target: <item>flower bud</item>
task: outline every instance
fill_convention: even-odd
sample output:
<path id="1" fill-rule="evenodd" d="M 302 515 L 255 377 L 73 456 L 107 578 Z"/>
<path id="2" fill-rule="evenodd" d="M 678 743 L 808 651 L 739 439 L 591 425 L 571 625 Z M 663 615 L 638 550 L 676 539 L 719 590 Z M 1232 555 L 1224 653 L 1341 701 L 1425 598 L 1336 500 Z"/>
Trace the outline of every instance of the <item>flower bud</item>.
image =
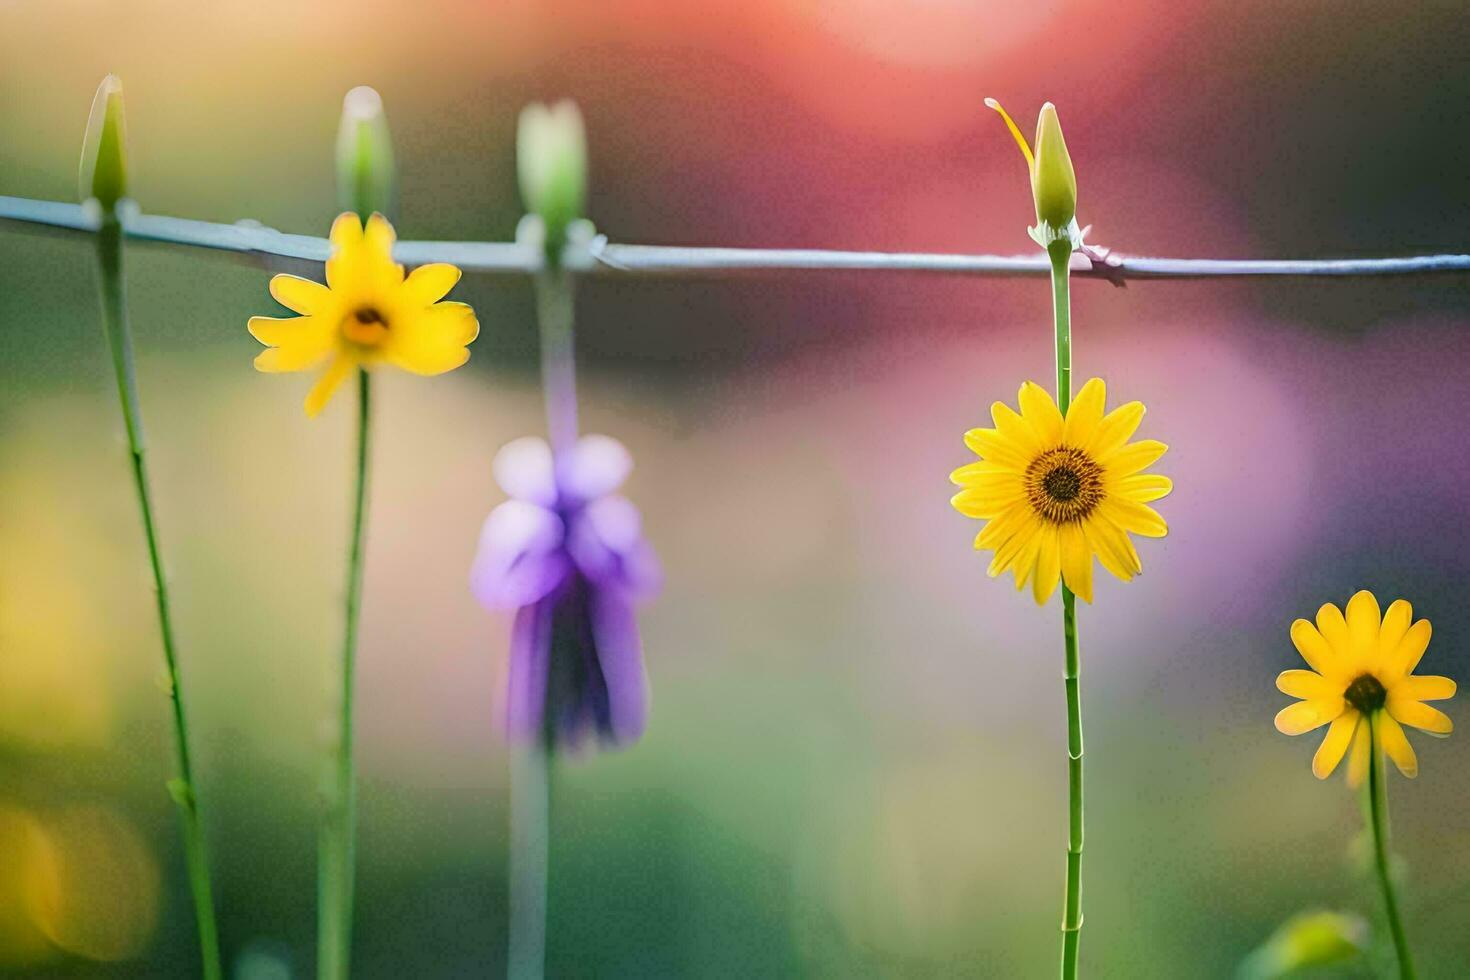
<path id="1" fill-rule="evenodd" d="M 524 207 L 542 219 L 545 230 L 545 249 L 549 263 L 558 264 L 566 241 L 568 225 L 581 217 L 585 202 L 587 173 L 586 144 L 583 122 L 576 105 L 568 99 L 551 107 L 538 103 L 526 106 L 519 119 L 517 150 L 518 179 Z"/>
<path id="2" fill-rule="evenodd" d="M 391 141 L 381 98 L 377 91 L 366 85 L 349 90 L 344 99 L 336 152 L 339 203 L 341 210 L 355 212 L 365 222 L 374 211 L 392 217 L 396 172 Z"/>
<path id="3" fill-rule="evenodd" d="M 79 174 L 79 196 L 81 200 L 96 199 L 106 214 L 113 214 L 119 200 L 127 196 L 127 185 L 125 151 L 125 133 L 121 82 L 115 75 L 108 74 L 101 82 L 94 98 L 85 135 Z"/>
<path id="4" fill-rule="evenodd" d="M 1077 192 L 1075 175 L 1054 105 L 1048 101 L 1041 109 L 1036 130 L 1035 163 L 1032 172 L 1032 187 L 1038 221 L 1055 228 L 1066 228 L 1075 217 Z"/>
<path id="5" fill-rule="evenodd" d="M 1082 235 L 1075 219 L 1077 192 L 1075 175 L 1054 105 L 1048 101 L 1042 108 L 1038 120 L 1035 138 L 1035 153 L 1011 118 L 995 99 L 986 99 L 984 103 L 1001 115 L 1027 162 L 1038 225 L 1030 230 L 1031 237 L 1044 248 L 1050 248 L 1053 243 L 1066 242 L 1074 249 L 1082 246 Z"/>
<path id="6" fill-rule="evenodd" d="M 1319 911 L 1298 914 L 1281 925 L 1266 942 L 1252 953 L 1242 964 L 1238 973 L 1239 980 L 1265 980 L 1296 975 L 1300 971 L 1343 963 L 1362 954 L 1367 949 L 1369 936 L 1367 924 L 1357 916 L 1339 912 Z"/>

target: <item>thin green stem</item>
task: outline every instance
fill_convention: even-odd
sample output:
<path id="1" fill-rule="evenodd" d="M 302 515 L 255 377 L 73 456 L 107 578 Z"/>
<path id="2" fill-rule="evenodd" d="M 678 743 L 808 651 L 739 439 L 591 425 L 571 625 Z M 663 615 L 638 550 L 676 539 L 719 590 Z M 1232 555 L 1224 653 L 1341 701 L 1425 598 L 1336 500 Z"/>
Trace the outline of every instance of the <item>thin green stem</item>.
<path id="1" fill-rule="evenodd" d="M 576 392 L 574 345 L 574 299 L 571 274 L 563 268 L 555 266 L 541 270 L 535 277 L 536 300 L 541 348 L 541 361 L 549 440 L 554 451 L 560 453 L 569 449 L 576 439 L 579 425 Z"/>
<path id="2" fill-rule="evenodd" d="M 545 973 L 545 952 L 547 912 L 549 847 L 549 774 L 550 750 L 548 739 L 538 738 L 533 743 L 513 748 L 511 762 L 510 896 L 510 926 L 507 977 L 511 980 L 541 980 Z"/>
<path id="3" fill-rule="evenodd" d="M 147 465 L 122 266 L 121 229 L 114 214 L 106 213 L 98 233 L 97 248 L 100 293 L 104 327 L 110 349 L 129 448 L 132 470 L 151 567 L 174 726 L 177 775 L 167 786 L 180 810 L 186 862 L 200 943 L 203 975 L 207 980 L 218 980 L 222 976 L 217 927 L 202 824 L 192 767 L 186 712 L 173 630 L 169 592 L 156 527 Z"/>
<path id="4" fill-rule="evenodd" d="M 1080 935 L 1083 919 L 1081 908 L 1081 863 L 1084 841 L 1083 746 L 1079 681 L 1080 663 L 1076 624 L 1075 594 L 1064 584 L 1062 588 L 1065 658 L 1064 680 L 1067 704 L 1068 738 L 1069 815 L 1064 904 L 1061 976 L 1067 980 L 1074 980 L 1078 974 Z"/>
<path id="5" fill-rule="evenodd" d="M 1076 621 L 1076 602 L 1074 593 L 1064 582 L 1061 588 L 1063 609 L 1064 643 L 1064 682 L 1067 701 L 1069 814 L 1064 902 L 1061 976 L 1066 980 L 1074 980 L 1078 975 L 1080 936 L 1083 919 L 1081 908 L 1081 863 L 1084 840 L 1083 777 L 1083 740 L 1080 697 L 1080 662 Z M 1057 404 L 1064 416 L 1069 409 L 1071 397 L 1071 354 L 1069 276 L 1070 241 L 1054 243 L 1048 250 L 1051 262 L 1054 307 Z"/>
<path id="6" fill-rule="evenodd" d="M 1387 797 L 1383 753 L 1380 746 L 1378 731 L 1378 712 L 1369 714 L 1371 757 L 1367 787 L 1369 820 L 1373 837 L 1375 864 L 1378 881 L 1383 894 L 1386 914 L 1397 956 L 1400 980 L 1415 980 L 1416 976 L 1389 867 L 1387 817 Z"/>
<path id="7" fill-rule="evenodd" d="M 1071 245 L 1069 239 L 1052 243 L 1048 250 L 1051 263 L 1051 274 L 1055 329 L 1055 354 L 1057 385 L 1057 403 L 1059 409 L 1064 416 L 1070 405 L 1072 390 L 1071 383 L 1072 361 L 1070 322 L 1069 268 Z"/>
<path id="8" fill-rule="evenodd" d="M 551 708 L 546 706 L 544 731 L 533 743 L 514 749 L 511 762 L 510 896 L 510 924 L 508 976 L 512 980 L 539 980 L 545 973 L 549 855 L 550 770 L 553 753 Z M 544 396 L 550 445 L 557 455 L 569 450 L 577 439 L 579 425 L 575 381 L 574 336 L 574 301 L 571 275 L 565 269 L 555 264 L 539 270 L 534 281 L 540 341 Z"/>
<path id="9" fill-rule="evenodd" d="M 355 492 L 349 546 L 338 735 L 331 747 L 329 786 L 319 835 L 318 976 L 321 980 L 345 980 L 349 973 L 352 936 L 356 830 L 356 785 L 354 755 L 354 702 L 356 649 L 363 571 L 364 534 L 370 443 L 370 374 L 359 369 Z"/>

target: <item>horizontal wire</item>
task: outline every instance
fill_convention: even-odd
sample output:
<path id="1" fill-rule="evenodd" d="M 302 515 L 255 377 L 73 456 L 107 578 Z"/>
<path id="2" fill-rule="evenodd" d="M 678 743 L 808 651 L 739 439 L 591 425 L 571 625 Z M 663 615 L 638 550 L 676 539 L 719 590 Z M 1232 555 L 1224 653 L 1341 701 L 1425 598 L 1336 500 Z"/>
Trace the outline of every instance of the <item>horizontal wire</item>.
<path id="1" fill-rule="evenodd" d="M 992 277 L 1030 277 L 1050 274 L 1046 255 L 1009 256 L 798 249 L 763 249 L 615 244 L 599 236 L 569 245 L 564 264 L 577 271 L 609 275 L 684 275 L 781 271 L 886 271 L 943 273 Z M 1304 260 L 1230 260 L 1139 257 L 1088 247 L 1073 256 L 1073 275 L 1125 285 L 1128 281 L 1230 277 L 1349 277 L 1470 272 L 1470 254 L 1448 254 L 1389 258 Z M 132 206 L 119 208 L 125 235 L 140 241 L 218 250 L 263 263 L 275 257 L 324 263 L 332 249 L 326 238 L 282 233 L 249 219 L 227 224 L 147 214 Z M 408 266 L 445 261 L 472 272 L 530 274 L 542 267 L 542 251 L 529 241 L 495 242 L 398 241 L 392 254 Z M 99 225 L 99 212 L 87 205 L 0 196 L 0 221 L 80 233 L 93 233 Z"/>

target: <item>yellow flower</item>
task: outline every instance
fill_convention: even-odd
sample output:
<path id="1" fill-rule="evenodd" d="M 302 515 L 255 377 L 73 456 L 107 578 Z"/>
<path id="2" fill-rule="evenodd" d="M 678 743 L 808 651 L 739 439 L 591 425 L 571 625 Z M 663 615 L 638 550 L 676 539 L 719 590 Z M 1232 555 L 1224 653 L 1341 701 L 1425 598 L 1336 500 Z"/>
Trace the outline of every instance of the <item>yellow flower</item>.
<path id="1" fill-rule="evenodd" d="M 1276 678 L 1279 690 L 1301 700 L 1281 710 L 1275 717 L 1276 728 L 1286 735 L 1297 735 L 1331 724 L 1314 757 L 1312 771 L 1321 780 L 1331 775 L 1351 745 L 1348 767 L 1349 785 L 1359 786 L 1368 771 L 1372 739 L 1407 778 L 1417 776 L 1417 758 L 1401 726 L 1408 725 L 1437 736 L 1447 736 L 1454 726 L 1446 715 L 1423 702 L 1451 698 L 1457 689 L 1454 680 L 1439 676 L 1413 676 L 1432 634 L 1428 620 L 1412 621 L 1412 606 L 1400 598 L 1381 615 L 1376 597 L 1364 589 L 1348 601 L 1345 613 L 1329 602 L 1317 611 L 1315 624 L 1298 618 L 1289 631 L 1295 647 L 1312 670 L 1286 670 Z"/>
<path id="2" fill-rule="evenodd" d="M 404 267 L 392 261 L 393 228 L 380 214 L 372 214 L 364 228 L 355 213 L 340 214 L 331 228 L 332 255 L 326 263 L 326 285 L 289 275 L 276 275 L 269 286 L 274 299 L 302 316 L 289 318 L 251 317 L 248 326 L 251 335 L 270 348 L 256 356 L 255 367 L 262 372 L 291 372 L 326 367 L 304 402 L 307 414 L 317 416 L 340 384 L 357 368 L 371 369 L 384 362 L 418 375 L 438 375 L 463 365 L 470 356 L 466 346 L 477 337 L 479 325 L 471 307 L 459 302 L 439 302 L 461 278 L 458 267 L 440 262 L 419 267 L 405 277 Z"/>
<path id="3" fill-rule="evenodd" d="M 1061 579 L 1082 600 L 1092 602 L 1092 564 L 1094 553 L 1105 569 L 1126 582 L 1141 571 L 1140 559 L 1128 533 L 1160 538 L 1168 532 L 1166 522 L 1147 503 L 1166 496 L 1173 488 L 1168 477 L 1144 473 L 1168 448 L 1154 439 L 1128 443 L 1146 411 L 1140 402 L 1130 402 L 1105 415 L 1105 385 L 1094 377 L 1077 394 L 1064 418 L 1049 393 L 1033 382 L 1023 384 L 1018 395 L 1020 414 L 998 401 L 991 406 L 995 427 L 970 430 L 964 440 L 982 460 L 954 470 L 950 480 L 963 488 L 951 501 L 963 515 L 989 521 L 975 539 L 975 548 L 996 551 L 988 571 L 992 578 L 1013 569 L 1018 590 L 1030 580 L 1037 604 L 1047 601 Z"/>

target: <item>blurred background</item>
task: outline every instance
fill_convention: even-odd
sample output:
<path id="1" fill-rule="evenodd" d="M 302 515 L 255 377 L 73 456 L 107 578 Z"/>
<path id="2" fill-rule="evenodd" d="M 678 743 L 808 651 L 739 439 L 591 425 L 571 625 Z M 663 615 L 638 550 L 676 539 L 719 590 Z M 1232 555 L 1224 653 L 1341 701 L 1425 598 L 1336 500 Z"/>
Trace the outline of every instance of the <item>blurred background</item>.
<path id="1" fill-rule="evenodd" d="M 382 92 L 400 161 L 402 238 L 509 239 L 519 215 L 512 156 L 516 114 L 529 99 L 574 96 L 589 123 L 593 220 L 616 241 L 1025 253 L 1031 207 L 1022 160 L 983 96 L 998 96 L 1028 130 L 1043 99 L 1059 105 L 1093 242 L 1133 253 L 1210 257 L 1356 256 L 1463 250 L 1470 213 L 1470 13 L 1461 2 L 1341 4 L 818 0 L 183 4 L 0 3 L 0 193 L 71 201 L 88 104 L 107 71 L 125 83 L 134 195 L 146 211 L 324 235 L 335 210 L 333 143 L 343 93 L 362 83 Z M 639 463 L 629 489 L 667 566 L 667 589 L 642 617 L 654 702 L 648 736 L 624 752 L 566 761 L 555 771 L 549 969 L 553 976 L 1048 976 L 1055 970 L 1066 832 L 1060 612 L 988 578 L 946 481 L 990 403 L 1052 373 L 1048 291 L 1043 282 L 824 273 L 720 279 L 587 281 L 578 294 L 584 426 L 626 441 Z M 1280 922 L 1304 908 L 1376 914 L 1353 793 L 1309 774 L 1317 735 L 1288 740 L 1273 729 L 1276 672 L 1298 664 L 1287 624 L 1362 587 L 1411 600 L 1435 630 L 1422 670 L 1470 680 L 1470 500 L 1464 398 L 1470 367 L 1470 279 L 1079 284 L 1074 291 L 1076 371 L 1150 407 L 1140 435 L 1169 441 L 1168 539 L 1141 543 L 1146 575 L 1126 586 L 1108 577 L 1081 616 L 1088 786 L 1084 966 L 1097 977 L 1223 977 Z M 16 976 L 184 976 L 196 971 L 196 946 L 174 810 L 164 790 L 172 752 L 150 588 L 86 240 L 0 229 L 0 969 Z M 273 311 L 265 270 L 212 254 L 137 244 L 126 256 L 148 439 L 175 602 L 226 956 L 239 978 L 310 976 L 313 966 L 316 784 L 338 634 L 350 474 L 350 398 L 309 422 L 299 407 L 310 378 L 255 374 L 246 318 Z M 477 608 L 465 584 L 480 522 L 499 498 L 488 463 L 504 441 L 543 430 L 529 283 L 472 274 L 455 289 L 484 324 L 468 367 L 440 380 L 381 376 L 359 680 L 359 977 L 480 976 L 503 970 L 506 940 L 507 761 L 493 712 L 509 624 Z M 1408 924 L 1425 977 L 1463 976 L 1470 958 L 1470 732 L 1415 740 L 1423 776 L 1390 781 Z"/>

